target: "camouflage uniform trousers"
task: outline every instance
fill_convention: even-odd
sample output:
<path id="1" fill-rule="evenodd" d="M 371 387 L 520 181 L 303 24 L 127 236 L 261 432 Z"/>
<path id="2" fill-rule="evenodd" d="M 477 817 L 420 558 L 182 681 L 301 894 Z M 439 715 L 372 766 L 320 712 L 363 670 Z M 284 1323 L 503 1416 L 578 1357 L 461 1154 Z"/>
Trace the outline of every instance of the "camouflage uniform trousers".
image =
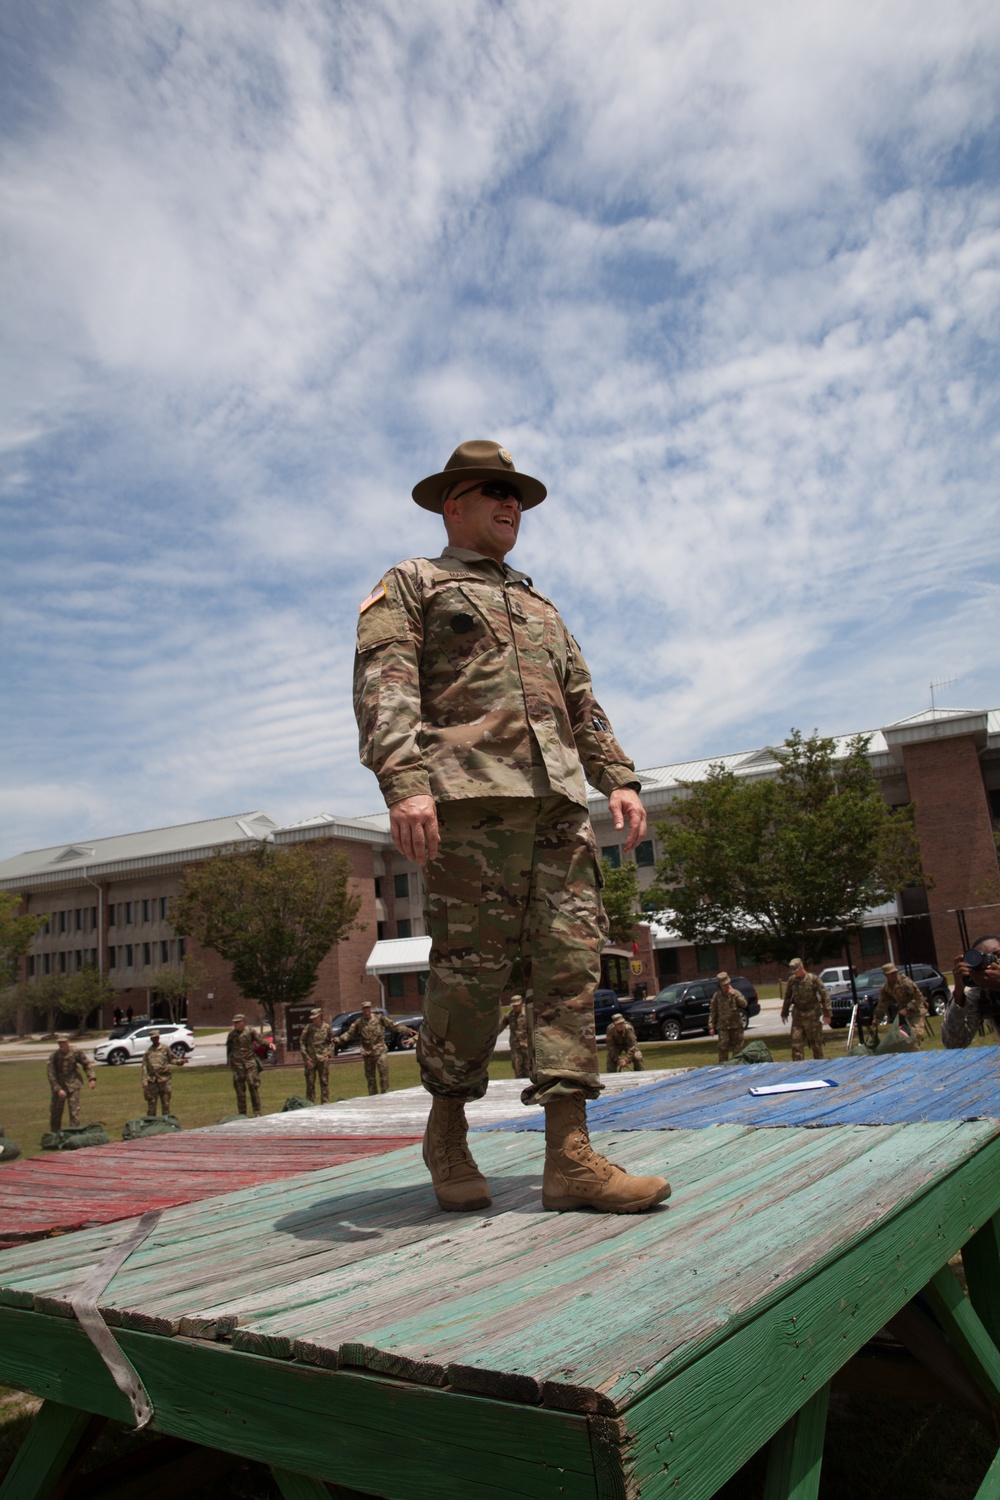
<path id="1" fill-rule="evenodd" d="M 142 1085 L 147 1108 L 147 1116 L 155 1116 L 157 1112 L 157 1101 L 159 1100 L 162 1115 L 169 1115 L 172 1095 L 172 1084 L 170 1080 L 148 1080 Z"/>
<path id="2" fill-rule="evenodd" d="M 530 1063 L 528 1047 L 520 1042 L 516 1042 L 512 1040 L 510 1044 L 510 1059 L 514 1078 L 525 1079 L 530 1078 Z"/>
<path id="3" fill-rule="evenodd" d="M 582 1092 L 589 1099 L 601 1092 L 593 1006 L 603 922 L 596 848 L 586 808 L 560 796 L 540 798 L 490 797 L 440 802 L 438 808 L 442 844 L 427 870 L 427 922 L 432 941 L 430 971 L 417 1050 L 423 1085 L 434 1095 L 468 1100 L 484 1096 L 488 1083 L 488 1064 L 500 1026 L 500 998 L 518 954 L 533 996 L 533 1028 L 530 1085 L 522 1094 L 523 1103 L 538 1103 Z"/>
<path id="4" fill-rule="evenodd" d="M 311 1102 L 315 1102 L 317 1074 L 319 1078 L 321 1103 L 329 1103 L 329 1082 L 330 1062 L 328 1058 L 315 1060 L 304 1054 L 303 1061 L 305 1077 L 306 1097 Z"/>
<path id="5" fill-rule="evenodd" d="M 824 1059 L 824 1048 L 821 1017 L 813 1015 L 801 1015 L 793 1005 L 791 1012 L 791 1053 L 793 1061 L 803 1061 L 805 1056 L 805 1044 L 809 1043 L 814 1059 Z"/>
<path id="6" fill-rule="evenodd" d="M 63 1085 L 66 1093 L 66 1099 L 59 1097 L 58 1091 L 52 1090 L 50 1114 L 50 1130 L 57 1131 L 61 1128 L 64 1108 L 68 1105 L 70 1125 L 79 1126 L 81 1122 L 81 1085 L 79 1080 L 70 1080 Z"/>
<path id="7" fill-rule="evenodd" d="M 382 1049 L 363 1050 L 362 1058 L 369 1095 L 376 1095 L 380 1092 L 384 1094 L 389 1092 L 389 1066 L 387 1049 L 383 1045 Z"/>
<path id="8" fill-rule="evenodd" d="M 259 1080 L 259 1071 L 255 1062 L 246 1067 L 237 1062 L 232 1068 L 233 1084 L 236 1096 L 238 1114 L 247 1115 L 247 1090 L 249 1090 L 253 1114 L 257 1116 L 261 1115 Z"/>
<path id="9" fill-rule="evenodd" d="M 726 1063 L 732 1054 L 739 1052 L 743 1047 L 745 1040 L 743 1024 L 739 1021 L 733 1021 L 719 1027 L 717 1032 L 718 1054 L 718 1063 Z M 796 1023 L 793 1018 L 793 1026 L 792 1033 L 794 1050 L 795 1028 Z"/>
<path id="10" fill-rule="evenodd" d="M 645 1065 L 640 1047 L 635 1044 L 619 1051 L 608 1046 L 607 1051 L 607 1069 L 608 1073 L 631 1071 L 645 1071 Z"/>

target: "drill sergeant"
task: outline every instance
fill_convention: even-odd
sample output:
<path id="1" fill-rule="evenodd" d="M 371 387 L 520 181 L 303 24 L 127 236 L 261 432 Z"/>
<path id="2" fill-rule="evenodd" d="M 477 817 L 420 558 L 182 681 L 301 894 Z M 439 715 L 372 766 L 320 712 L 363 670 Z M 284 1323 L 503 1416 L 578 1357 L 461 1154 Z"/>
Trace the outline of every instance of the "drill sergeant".
<path id="1" fill-rule="evenodd" d="M 599 858 L 589 819 L 584 774 L 607 796 L 616 829 L 629 820 L 626 853 L 644 837 L 646 822 L 633 763 L 617 744 L 579 649 L 551 602 L 503 559 L 516 543 L 523 512 L 545 501 L 545 485 L 516 469 L 509 452 L 491 441 L 461 443 L 442 470 L 419 482 L 411 493 L 418 506 L 443 517 L 449 544 L 440 557 L 411 559 L 390 569 L 360 607 L 355 670 L 355 704 L 362 761 L 375 772 L 390 813 L 391 836 L 402 856 L 425 866 L 431 965 L 417 1050 L 423 1085 L 433 1096 L 423 1150 L 439 1205 L 444 1210 L 475 1210 L 491 1203 L 489 1189 L 468 1148 L 465 1101 L 483 1097 L 501 1017 L 500 997 L 519 955 L 533 994 L 532 1073 L 521 1100 L 546 1108 L 543 1208 L 636 1212 L 665 1199 L 670 1185 L 661 1177 L 634 1178 L 593 1151 L 586 1129 L 586 1101 L 600 1094 L 593 1000 L 598 975 L 602 922 Z"/>
<path id="2" fill-rule="evenodd" d="M 301 1033 L 300 1044 L 305 1076 L 306 1096 L 310 1102 L 315 1103 L 317 1073 L 319 1077 L 321 1104 L 329 1103 L 329 1080 L 330 1062 L 334 1052 L 334 1039 L 331 1026 L 324 1021 L 321 1008 L 315 1007 L 310 1011 L 308 1024 Z"/>
<path id="3" fill-rule="evenodd" d="M 364 1001 L 361 1015 L 345 1030 L 334 1044 L 337 1051 L 349 1046 L 354 1040 L 359 1041 L 369 1096 L 389 1092 L 389 1075 L 387 1035 L 393 1033 L 403 1037 L 416 1037 L 417 1033 L 408 1027 L 400 1026 L 383 1013 L 373 1014 L 371 1001 Z"/>

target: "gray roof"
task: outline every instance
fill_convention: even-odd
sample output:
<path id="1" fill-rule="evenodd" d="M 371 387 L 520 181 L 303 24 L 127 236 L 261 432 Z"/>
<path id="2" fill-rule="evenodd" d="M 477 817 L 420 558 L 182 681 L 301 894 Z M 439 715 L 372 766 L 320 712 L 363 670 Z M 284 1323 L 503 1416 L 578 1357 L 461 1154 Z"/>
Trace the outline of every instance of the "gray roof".
<path id="1" fill-rule="evenodd" d="M 86 839 L 14 856 L 0 863 L 0 889 L 14 890 L 71 884 L 75 876 L 92 878 L 174 864 L 182 865 L 195 858 L 206 857 L 220 848 L 269 838 L 277 825 L 266 813 L 259 811 L 99 839 Z"/>

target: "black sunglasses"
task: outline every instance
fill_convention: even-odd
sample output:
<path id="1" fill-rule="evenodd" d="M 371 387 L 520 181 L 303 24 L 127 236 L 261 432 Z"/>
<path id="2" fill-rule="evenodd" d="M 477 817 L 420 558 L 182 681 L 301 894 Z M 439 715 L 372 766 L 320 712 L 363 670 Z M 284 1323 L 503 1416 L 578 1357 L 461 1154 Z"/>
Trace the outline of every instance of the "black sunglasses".
<path id="1" fill-rule="evenodd" d="M 518 489 L 505 481 L 483 481 L 475 484 L 451 497 L 456 500 L 468 494 L 478 490 L 484 497 L 496 501 L 501 501 L 512 498 L 517 502 L 519 509 L 523 508 L 521 495 Z"/>

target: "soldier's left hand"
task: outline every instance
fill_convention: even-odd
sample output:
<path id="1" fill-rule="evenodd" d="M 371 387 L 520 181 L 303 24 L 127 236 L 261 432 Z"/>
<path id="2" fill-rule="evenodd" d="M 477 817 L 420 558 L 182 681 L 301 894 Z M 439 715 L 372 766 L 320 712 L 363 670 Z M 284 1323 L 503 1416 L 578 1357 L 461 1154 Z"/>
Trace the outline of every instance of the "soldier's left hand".
<path id="1" fill-rule="evenodd" d="M 96 1088 L 96 1080 L 92 1079 L 89 1082 L 89 1086 L 92 1090 Z"/>
<path id="2" fill-rule="evenodd" d="M 616 830 L 620 831 L 624 826 L 625 818 L 629 823 L 629 832 L 623 847 L 625 853 L 631 852 L 645 836 L 647 825 L 646 813 L 639 795 L 632 788 L 618 788 L 612 792 L 609 798 L 609 807 Z"/>

